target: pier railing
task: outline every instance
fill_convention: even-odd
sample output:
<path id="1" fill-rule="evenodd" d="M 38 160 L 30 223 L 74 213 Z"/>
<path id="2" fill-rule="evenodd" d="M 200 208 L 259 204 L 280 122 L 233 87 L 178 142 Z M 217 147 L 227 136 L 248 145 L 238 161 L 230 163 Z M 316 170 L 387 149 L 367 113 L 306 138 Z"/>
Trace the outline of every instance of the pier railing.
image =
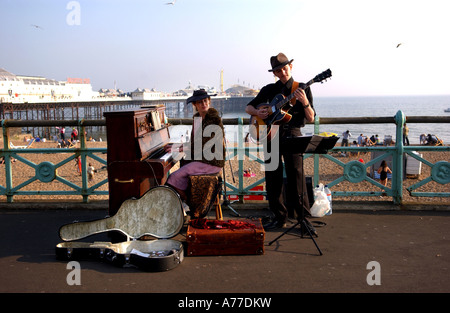
<path id="1" fill-rule="evenodd" d="M 401 110 L 393 117 L 356 117 L 324 118 L 316 117 L 314 124 L 314 134 L 320 134 L 320 125 L 331 124 L 396 124 L 396 134 L 392 145 L 378 145 L 367 147 L 342 147 L 338 144 L 325 155 L 312 154 L 304 154 L 304 159 L 313 158 L 313 181 L 315 185 L 320 183 L 327 184 L 331 190 L 340 183 L 347 182 L 349 186 L 340 191 L 331 191 L 334 197 L 372 197 L 391 197 L 394 204 L 402 204 L 404 197 L 405 159 L 407 154 L 430 168 L 430 175 L 407 187 L 406 191 L 413 197 L 450 197 L 450 188 L 448 188 L 450 181 L 450 154 L 443 160 L 433 163 L 420 156 L 422 151 L 450 152 L 450 146 L 427 146 L 423 145 L 409 146 L 403 145 L 403 127 L 407 120 L 409 124 L 420 123 L 450 123 L 450 117 L 405 116 Z M 249 123 L 248 119 L 237 119 L 231 122 L 238 124 L 238 141 L 235 147 L 228 147 L 230 158 L 238 157 L 238 186 L 234 186 L 227 182 L 228 194 L 238 195 L 242 201 L 244 195 L 266 195 L 265 191 L 251 190 L 264 183 L 265 179 L 263 178 L 245 187 L 243 178 L 244 168 L 243 164 L 244 156 L 259 163 L 263 164 L 264 160 L 258 157 L 261 153 L 262 146 L 254 147 L 249 147 L 245 145 L 243 126 Z M 380 164 L 382 160 L 392 158 L 392 174 L 390 187 L 384 186 L 377 181 L 374 177 L 373 167 Z M 333 180 L 323 180 L 320 174 L 320 164 L 326 159 L 337 165 L 337 177 Z M 362 162 L 339 157 L 344 153 L 367 153 L 371 153 L 374 157 L 368 162 Z M 443 191 L 423 192 L 417 191 L 418 188 L 433 181 L 440 185 Z M 369 191 L 358 191 L 357 184 L 364 181 L 372 186 Z"/>
<path id="2" fill-rule="evenodd" d="M 366 181 L 373 186 L 374 190 L 362 192 L 349 190 L 332 192 L 333 196 L 387 196 L 392 197 L 393 203 L 401 205 L 404 199 L 403 186 L 406 176 L 405 163 L 406 155 L 430 167 L 430 175 L 405 189 L 412 197 L 450 197 L 450 190 L 448 186 L 450 182 L 450 163 L 448 162 L 450 154 L 442 160 L 433 163 L 420 156 L 420 152 L 434 151 L 439 152 L 450 152 L 450 146 L 440 146 L 416 145 L 404 146 L 403 141 L 403 128 L 406 122 L 410 125 L 416 123 L 441 123 L 446 124 L 450 123 L 450 117 L 422 116 L 405 116 L 401 110 L 393 117 L 337 118 L 316 118 L 314 125 L 314 132 L 318 135 L 320 124 L 327 124 L 395 124 L 396 131 L 393 145 L 362 147 L 336 147 L 327 155 L 323 156 L 342 167 L 342 176 L 328 183 L 330 189 L 344 180 L 354 184 Z M 390 188 L 382 185 L 370 176 L 367 172 L 376 164 L 389 157 L 392 157 L 392 179 Z M 352 153 L 365 152 L 371 152 L 374 156 L 367 164 L 355 160 L 345 163 L 331 154 L 339 151 Z M 440 185 L 443 192 L 418 192 L 418 188 L 432 181 Z M 319 155 L 314 155 L 314 181 L 320 182 L 319 171 Z"/>
<path id="3" fill-rule="evenodd" d="M 68 195 L 81 196 L 84 202 L 88 202 L 89 196 L 98 195 L 108 195 L 108 191 L 98 189 L 108 183 L 107 179 L 97 182 L 93 185 L 89 187 L 87 170 L 88 166 L 87 158 L 91 158 L 99 162 L 106 167 L 108 160 L 98 155 L 106 154 L 107 148 L 88 148 L 86 145 L 85 128 L 89 126 L 106 126 L 105 120 L 86 120 L 38 121 L 6 120 L 1 120 L 1 124 L 3 133 L 3 149 L 0 149 L 0 159 L 4 158 L 5 174 L 5 181 L 4 185 L 0 185 L 0 195 L 6 196 L 7 202 L 13 202 L 13 197 L 20 195 L 36 196 L 47 195 Z M 79 130 L 80 147 L 63 149 L 55 148 L 30 148 L 11 145 L 11 138 L 10 129 L 14 128 L 31 127 L 50 127 L 77 127 Z M 78 158 L 80 162 L 81 185 L 78 184 L 58 174 L 58 170 L 70 162 Z M 13 173 L 14 169 L 13 162 L 21 162 L 34 169 L 34 175 L 17 185 L 13 183 Z M 29 186 L 36 181 L 49 184 L 55 181 L 57 181 L 70 188 L 52 190 L 29 190 Z M 37 164 L 26 157 L 32 154 L 57 154 L 61 155 L 61 160 L 57 164 L 47 161 L 43 161 Z"/>
<path id="4" fill-rule="evenodd" d="M 375 197 L 384 196 L 391 197 L 394 204 L 402 204 L 404 197 L 405 156 L 408 155 L 430 168 L 430 175 L 407 187 L 407 192 L 414 197 L 450 197 L 450 192 L 448 186 L 450 182 L 450 165 L 449 158 L 433 163 L 420 156 L 420 151 L 450 152 L 450 146 L 403 146 L 402 131 L 406 120 L 409 124 L 418 123 L 450 123 L 450 117 L 406 116 L 399 110 L 395 117 L 382 117 L 324 118 L 316 117 L 314 123 L 314 134 L 320 134 L 320 125 L 329 124 L 396 124 L 395 145 L 360 147 L 345 147 L 337 146 L 324 155 L 317 155 L 305 154 L 305 159 L 313 158 L 313 178 L 314 184 L 323 183 L 329 186 L 335 199 L 341 197 Z M 90 148 L 86 147 L 85 127 L 92 126 L 105 126 L 105 120 L 28 121 L 2 120 L 1 124 L 3 132 L 3 149 L 0 149 L 0 158 L 4 158 L 5 164 L 5 182 L 3 186 L 0 182 L 0 195 L 6 196 L 8 202 L 13 202 L 13 197 L 17 195 L 80 195 L 84 202 L 88 202 L 91 195 L 107 195 L 108 191 L 98 189 L 107 184 L 107 179 L 89 186 L 87 174 L 87 158 L 92 158 L 106 166 L 106 148 Z M 226 182 L 226 189 L 227 195 L 236 196 L 241 200 L 250 195 L 266 195 L 266 191 L 254 188 L 265 183 L 264 177 L 250 184 L 246 184 L 244 173 L 244 160 L 248 159 L 263 165 L 262 152 L 262 146 L 248 145 L 245 141 L 246 129 L 249 119 L 233 118 L 224 120 L 224 125 L 238 125 L 237 143 L 227 145 L 227 159 L 238 159 L 238 165 L 237 183 Z M 42 126 L 59 126 L 78 127 L 80 136 L 80 147 L 65 149 L 50 148 L 46 149 L 21 149 L 10 145 L 10 128 L 39 127 Z M 390 187 L 383 186 L 374 178 L 370 170 L 382 160 L 387 158 L 392 158 L 392 174 Z M 58 168 L 78 157 L 81 159 L 81 186 L 58 175 Z M 11 163 L 13 158 L 28 165 L 35 170 L 35 175 L 24 182 L 14 186 L 12 179 L 13 168 Z M 63 160 L 56 164 L 46 161 L 37 164 L 27 159 L 25 155 L 33 153 L 47 154 L 62 153 L 66 154 Z M 37 180 L 46 184 L 56 180 L 69 187 L 71 191 L 63 190 L 26 190 L 24 187 Z M 337 178 L 325 180 L 320 175 L 320 164 L 327 160 L 335 164 L 339 168 Z M 368 153 L 374 153 L 375 157 L 365 163 L 340 157 L 341 153 Z M 441 186 L 443 191 L 423 192 L 417 189 L 433 181 Z M 192 119 L 168 119 L 172 125 L 192 125 Z M 370 191 L 358 191 L 355 185 L 364 181 L 371 186 Z M 344 190 L 336 190 L 338 185 L 344 182 L 351 185 Z M 100 156 L 105 153 L 105 157 Z"/>

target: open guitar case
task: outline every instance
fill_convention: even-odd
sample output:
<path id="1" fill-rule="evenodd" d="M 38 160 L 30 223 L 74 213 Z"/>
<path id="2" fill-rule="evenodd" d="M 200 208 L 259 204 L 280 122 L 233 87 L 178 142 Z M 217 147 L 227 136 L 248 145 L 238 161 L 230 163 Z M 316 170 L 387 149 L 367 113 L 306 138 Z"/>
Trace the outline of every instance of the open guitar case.
<path id="1" fill-rule="evenodd" d="M 76 222 L 64 225 L 59 230 L 59 236 L 64 241 L 56 245 L 55 251 L 57 259 L 64 261 L 94 259 L 121 267 L 128 266 L 133 266 L 145 271 L 157 272 L 170 270 L 178 266 L 183 261 L 184 255 L 183 246 L 181 242 L 171 239 L 179 233 L 184 223 L 184 215 L 180 197 L 172 188 L 165 186 L 159 186 L 151 189 L 139 199 L 132 199 L 124 201 L 116 214 L 107 218 L 83 222 Z M 89 236 L 110 231 L 119 231 L 127 237 L 126 241 L 115 243 L 105 241 L 93 242 L 87 242 L 77 241 Z M 140 240 L 149 237 L 156 238 L 152 240 Z"/>

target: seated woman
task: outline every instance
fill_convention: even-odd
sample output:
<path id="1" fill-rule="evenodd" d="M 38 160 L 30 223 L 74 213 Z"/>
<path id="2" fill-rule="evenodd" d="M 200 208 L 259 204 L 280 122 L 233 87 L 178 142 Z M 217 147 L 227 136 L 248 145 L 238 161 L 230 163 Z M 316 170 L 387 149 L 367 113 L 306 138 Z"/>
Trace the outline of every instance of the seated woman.
<path id="1" fill-rule="evenodd" d="M 219 174 L 225 164 L 224 127 L 218 111 L 210 106 L 211 102 L 210 95 L 203 89 L 193 91 L 193 95 L 187 99 L 187 103 L 192 103 L 194 111 L 193 120 L 193 125 L 190 137 L 190 141 L 182 145 L 170 145 L 165 149 L 171 151 L 174 149 L 185 152 L 185 158 L 181 167 L 168 176 L 167 184 L 176 190 L 179 194 L 182 200 L 186 200 L 186 191 L 188 187 L 189 180 L 189 176 L 198 175 Z"/>

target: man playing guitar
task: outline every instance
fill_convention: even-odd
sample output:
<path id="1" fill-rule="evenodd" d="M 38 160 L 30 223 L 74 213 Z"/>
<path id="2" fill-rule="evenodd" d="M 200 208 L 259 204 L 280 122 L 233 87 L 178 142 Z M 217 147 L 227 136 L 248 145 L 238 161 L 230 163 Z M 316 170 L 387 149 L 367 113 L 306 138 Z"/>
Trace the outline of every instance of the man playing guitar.
<path id="1" fill-rule="evenodd" d="M 303 172 L 303 158 L 301 154 L 296 154 L 288 153 L 282 149 L 283 143 L 287 137 L 296 136 L 301 136 L 301 132 L 300 128 L 304 126 L 306 122 L 314 122 L 315 113 L 312 94 L 308 86 L 304 91 L 301 87 L 294 90 L 298 84 L 295 83 L 291 73 L 293 59 L 289 60 L 282 52 L 270 58 L 272 69 L 268 70 L 273 73 L 279 79 L 277 82 L 264 86 L 256 97 L 247 105 L 246 112 L 263 120 L 267 118 L 271 114 L 266 106 L 261 106 L 261 104 L 266 104 L 271 102 L 277 95 L 281 94 L 285 96 L 294 95 L 292 101 L 293 105 L 289 112 L 292 116 L 289 121 L 280 125 L 278 133 L 280 137 L 280 147 L 271 147 L 271 141 L 267 142 L 267 151 L 279 150 L 278 157 L 279 158 L 278 167 L 274 170 L 266 170 L 265 173 L 267 196 L 270 208 L 275 217 L 272 221 L 264 226 L 265 229 L 272 229 L 284 227 L 288 216 L 288 211 L 283 202 L 282 191 L 283 193 L 283 166 L 281 160 L 281 156 L 283 156 L 287 179 L 286 193 L 288 206 L 296 212 L 297 218 L 301 217 L 301 210 L 304 204 L 306 208 L 309 208 L 309 201 L 306 193 L 307 189 Z M 300 203 L 300 195 L 303 189 L 303 204 Z M 266 159 L 266 164 L 271 161 Z"/>

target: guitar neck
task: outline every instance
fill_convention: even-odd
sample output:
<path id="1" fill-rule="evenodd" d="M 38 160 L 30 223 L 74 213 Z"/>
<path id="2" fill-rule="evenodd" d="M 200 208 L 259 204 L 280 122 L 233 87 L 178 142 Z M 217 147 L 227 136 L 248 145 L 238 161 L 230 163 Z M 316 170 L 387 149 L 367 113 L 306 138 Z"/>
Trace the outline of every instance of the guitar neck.
<path id="1" fill-rule="evenodd" d="M 295 91 L 292 93 L 284 99 L 283 103 L 280 104 L 280 108 L 282 108 L 287 104 L 289 104 L 291 106 L 290 104 L 292 99 L 295 97 L 294 93 Z M 309 86 L 315 82 L 314 79 L 312 79 L 306 83 L 299 83 L 299 87 L 298 88 L 304 89 L 304 90 L 309 87 Z"/>

